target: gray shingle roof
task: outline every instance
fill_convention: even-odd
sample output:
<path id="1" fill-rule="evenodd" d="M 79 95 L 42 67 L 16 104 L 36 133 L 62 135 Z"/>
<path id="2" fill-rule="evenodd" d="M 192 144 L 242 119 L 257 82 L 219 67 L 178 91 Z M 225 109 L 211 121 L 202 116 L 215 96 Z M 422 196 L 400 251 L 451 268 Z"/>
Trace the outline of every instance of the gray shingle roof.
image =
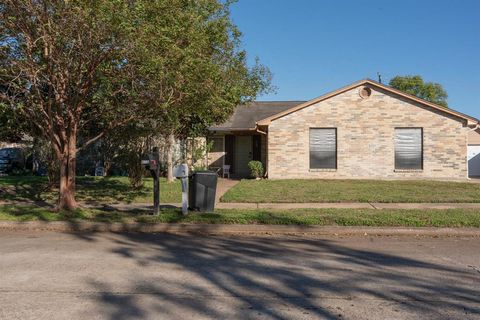
<path id="1" fill-rule="evenodd" d="M 244 130 L 256 128 L 256 122 L 296 106 L 304 102 L 305 101 L 256 101 L 245 105 L 238 106 L 229 120 L 222 124 L 210 127 L 209 130 Z"/>

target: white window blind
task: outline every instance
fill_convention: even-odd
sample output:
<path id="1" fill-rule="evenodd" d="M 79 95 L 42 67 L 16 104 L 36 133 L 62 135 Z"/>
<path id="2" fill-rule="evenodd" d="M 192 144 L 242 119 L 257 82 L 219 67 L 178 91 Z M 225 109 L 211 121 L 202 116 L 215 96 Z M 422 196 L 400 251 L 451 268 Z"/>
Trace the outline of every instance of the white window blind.
<path id="1" fill-rule="evenodd" d="M 310 169 L 336 169 L 337 165 L 337 153 L 336 128 L 310 128 Z"/>
<path id="2" fill-rule="evenodd" d="M 423 169 L 423 130 L 420 128 L 395 128 L 395 169 L 415 170 L 419 170 Z"/>

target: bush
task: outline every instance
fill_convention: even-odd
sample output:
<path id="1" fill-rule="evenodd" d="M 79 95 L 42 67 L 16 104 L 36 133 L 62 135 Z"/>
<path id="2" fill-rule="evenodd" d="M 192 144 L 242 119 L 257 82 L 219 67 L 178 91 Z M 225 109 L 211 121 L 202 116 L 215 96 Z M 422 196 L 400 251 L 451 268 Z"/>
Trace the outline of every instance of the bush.
<path id="1" fill-rule="evenodd" d="M 264 172 L 263 165 L 260 161 L 250 161 L 248 164 L 249 168 L 251 172 L 251 176 L 255 178 L 259 178 L 263 177 Z"/>
<path id="2" fill-rule="evenodd" d="M 194 165 L 192 169 L 193 172 L 204 171 L 209 169 L 206 166 L 202 165 Z"/>

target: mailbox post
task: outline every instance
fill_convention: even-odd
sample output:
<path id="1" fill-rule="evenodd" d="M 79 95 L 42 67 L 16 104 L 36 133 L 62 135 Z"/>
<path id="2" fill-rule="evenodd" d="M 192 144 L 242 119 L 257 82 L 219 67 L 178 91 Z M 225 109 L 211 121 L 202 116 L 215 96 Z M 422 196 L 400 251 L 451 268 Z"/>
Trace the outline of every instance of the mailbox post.
<path id="1" fill-rule="evenodd" d="M 160 199 L 160 189 L 159 182 L 160 168 L 159 164 L 160 158 L 158 147 L 154 147 L 152 151 L 148 156 L 148 160 L 142 160 L 142 164 L 149 170 L 152 176 L 153 180 L 153 188 L 154 196 L 153 211 L 154 215 L 159 215 Z"/>
<path id="2" fill-rule="evenodd" d="M 182 191 L 182 214 L 187 216 L 188 212 L 188 165 L 186 164 L 182 164 L 174 166 L 173 171 L 173 175 L 177 178 L 181 179 Z"/>
<path id="3" fill-rule="evenodd" d="M 159 151 L 158 147 L 153 147 L 153 151 L 150 155 L 150 169 L 153 180 L 154 202 L 153 211 L 154 215 L 158 215 L 159 213 L 160 199 L 160 191 L 159 180 L 160 170 L 159 159 L 160 161 Z"/>

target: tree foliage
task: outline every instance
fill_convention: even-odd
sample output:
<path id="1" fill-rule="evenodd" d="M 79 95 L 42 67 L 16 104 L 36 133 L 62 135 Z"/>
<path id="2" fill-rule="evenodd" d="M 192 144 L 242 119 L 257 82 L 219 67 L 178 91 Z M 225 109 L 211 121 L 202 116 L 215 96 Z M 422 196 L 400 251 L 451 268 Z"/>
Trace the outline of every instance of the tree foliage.
<path id="1" fill-rule="evenodd" d="M 413 76 L 396 76 L 390 80 L 389 85 L 394 88 L 404 92 L 410 94 L 439 105 L 444 107 L 448 107 L 447 99 L 448 95 L 444 88 L 440 84 L 431 82 L 424 82 L 423 78 L 417 74 Z"/>
<path id="2" fill-rule="evenodd" d="M 142 88 L 139 101 L 145 104 L 145 108 L 154 120 L 145 124 L 152 126 L 152 130 L 166 136 L 172 133 L 179 137 L 194 136 L 204 133 L 205 129 L 212 124 L 225 121 L 230 115 L 238 104 L 255 98 L 257 94 L 268 89 L 271 77 L 269 71 L 257 62 L 252 68 L 247 68 L 246 52 L 241 49 L 240 32 L 230 19 L 229 5 L 215 0 L 191 1 L 180 0 L 152 1 L 137 1 L 132 9 L 136 23 L 141 25 L 132 36 L 134 40 L 132 54 L 128 59 L 135 65 L 140 65 L 136 77 L 142 80 Z"/>
<path id="3" fill-rule="evenodd" d="M 28 125 L 26 119 L 22 115 L 17 113 L 13 110 L 8 105 L 0 103 L 0 141 L 5 142 L 19 142 L 23 140 L 25 136 L 25 133 L 29 131 Z"/>
<path id="4" fill-rule="evenodd" d="M 114 129 L 129 136 L 132 122 L 142 131 L 158 133 L 174 133 L 179 136 L 197 134 L 212 124 L 226 119 L 237 104 L 250 99 L 269 87 L 270 75 L 267 69 L 257 63 L 252 69 L 247 66 L 246 53 L 240 48 L 240 33 L 230 19 L 229 4 L 214 0 L 131 0 L 4 0 L 0 6 L 0 65 L 2 69 L 0 98 L 10 111 L 25 118 L 29 125 L 37 129 L 31 132 L 49 141 L 55 152 L 60 168 L 59 208 L 75 209 L 75 175 L 77 151 L 91 144 Z"/>

